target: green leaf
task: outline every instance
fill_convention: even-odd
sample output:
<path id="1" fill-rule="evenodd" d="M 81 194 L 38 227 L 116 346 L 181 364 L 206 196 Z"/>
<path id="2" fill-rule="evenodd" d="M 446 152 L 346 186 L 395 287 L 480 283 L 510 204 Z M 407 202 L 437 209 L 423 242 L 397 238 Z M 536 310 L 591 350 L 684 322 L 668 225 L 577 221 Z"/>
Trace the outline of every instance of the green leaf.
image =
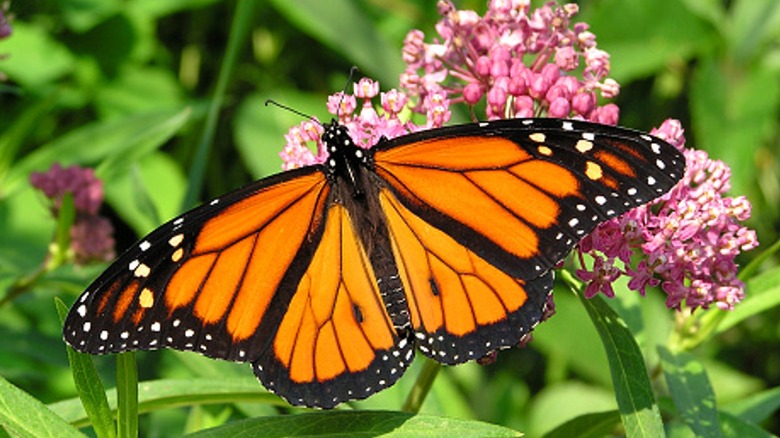
<path id="1" fill-rule="evenodd" d="M 19 189 L 33 171 L 42 171 L 48 169 L 56 161 L 65 166 L 77 163 L 83 165 L 94 165 L 102 160 L 108 160 L 97 172 L 99 177 L 106 179 L 110 178 L 113 172 L 124 172 L 133 160 L 159 147 L 174 135 L 189 119 L 190 109 L 179 109 L 158 111 L 105 122 L 97 122 L 83 126 L 38 148 L 14 165 L 2 183 L 2 196 L 7 196 Z"/>
<path id="2" fill-rule="evenodd" d="M 85 437 L 80 432 L 50 410 L 41 402 L 4 379 L 0 376 L 0 425 L 13 436 L 37 438 L 46 437 L 60 438 L 77 437 Z"/>
<path id="3" fill-rule="evenodd" d="M 728 42 L 732 45 L 731 50 L 739 63 L 747 62 L 758 56 L 764 56 L 769 53 L 764 46 L 775 43 L 780 33 L 780 4 L 775 0 L 742 0 L 734 2 L 731 11 L 731 25 L 728 29 Z"/>
<path id="4" fill-rule="evenodd" d="M 2 69 L 8 76 L 27 90 L 37 90 L 46 89 L 43 86 L 55 81 L 73 70 L 75 60 L 71 52 L 54 37 L 45 32 L 45 26 L 36 26 L 17 19 L 13 23 L 13 38 L 4 39 L 2 43 L 2 53 L 10 55 L 2 61 Z"/>
<path id="5" fill-rule="evenodd" d="M 582 416 L 597 413 L 609 411 L 617 411 L 617 405 L 614 392 L 610 387 L 592 385 L 574 380 L 566 380 L 556 383 L 548 384 L 535 396 L 530 404 L 530 410 L 528 414 L 528 428 L 526 432 L 531 436 L 541 436 L 548 433 L 566 423 Z M 622 421 L 618 415 L 617 422 Z M 608 369 L 606 364 L 604 370 Z"/>
<path id="6" fill-rule="evenodd" d="M 245 436 L 262 436 L 266 438 L 299 436 L 356 437 L 371 437 L 380 435 L 384 437 L 434 436 L 481 437 L 503 437 L 522 436 L 520 432 L 500 426 L 475 421 L 393 412 L 363 411 L 332 411 L 328 412 L 316 412 L 297 415 L 254 418 L 235 422 L 219 427 L 187 435 L 188 437 L 207 438 Z"/>
<path id="7" fill-rule="evenodd" d="M 598 332 L 607 355 L 613 384 L 620 413 L 628 437 L 654 437 L 663 436 L 663 425 L 647 373 L 641 352 L 632 335 L 625 324 L 599 295 L 588 300 L 578 293 Z M 569 285 L 576 282 L 567 271 L 562 271 L 562 275 Z"/>
<path id="8" fill-rule="evenodd" d="M 774 308 L 780 305 L 780 267 L 776 267 L 760 274 L 747 281 L 746 286 L 746 294 L 745 299 L 734 307 L 734 310 L 730 311 L 716 310 L 717 312 L 726 313 L 717 330 L 720 333 L 733 327 L 748 318 Z"/>
<path id="9" fill-rule="evenodd" d="M 186 406 L 248 402 L 270 404 L 278 406 L 289 406 L 278 397 L 268 392 L 253 378 L 217 378 L 211 379 L 200 378 L 196 379 L 168 379 L 140 382 L 138 386 L 138 412 L 143 413 Z M 88 425 L 88 419 L 81 404 L 78 399 L 70 399 L 51 404 L 50 408 L 68 421 L 79 426 Z M 116 411 L 117 403 L 117 394 L 115 389 L 109 389 L 106 393 L 111 410 Z"/>
<path id="10" fill-rule="evenodd" d="M 728 404 L 722 407 L 721 412 L 726 412 L 738 417 L 743 420 L 751 423 L 758 424 L 764 421 L 780 409 L 780 387 L 776 387 L 772 389 L 752 394 L 745 398 Z"/>
<path id="11" fill-rule="evenodd" d="M 160 225 L 164 221 L 177 215 L 186 189 L 186 178 L 180 164 L 168 155 L 155 151 L 140 159 L 137 166 L 122 174 L 118 174 L 105 187 L 106 199 L 123 219 L 135 230 L 138 235 L 144 235 Z"/>
<path id="12" fill-rule="evenodd" d="M 361 70 L 386 84 L 397 84 L 398 75 L 404 68 L 398 48 L 390 44 L 375 28 L 373 23 L 356 7 L 357 3 L 349 0 L 331 0 L 326 2 L 318 0 L 299 0 L 294 2 L 286 0 L 271 0 L 274 7 L 304 32 L 308 33 L 330 48 L 347 56 L 349 60 L 357 64 Z M 348 34 L 348 42 L 344 41 Z"/>
<path id="13" fill-rule="evenodd" d="M 134 114 L 146 113 L 164 108 L 181 108 L 183 92 L 176 76 L 169 70 L 155 67 L 131 65 L 123 68 L 118 75 L 101 87 L 96 93 L 95 104 L 103 120 L 120 117 L 128 117 Z"/>
<path id="14" fill-rule="evenodd" d="M 619 411 L 608 411 L 606 412 L 585 414 L 568 421 L 549 432 L 544 435 L 545 438 L 567 438 L 575 436 L 579 438 L 598 438 L 610 435 L 619 424 L 621 419 Z"/>
<path id="15" fill-rule="evenodd" d="M 105 391 L 90 355 L 80 353 L 67 346 L 67 352 L 77 392 L 84 410 L 90 421 L 97 436 L 101 438 L 111 438 L 116 437 L 116 428 L 114 424 L 114 417 L 109 407 Z M 68 309 L 59 298 L 55 298 L 55 303 L 60 320 L 64 321 L 67 315 Z"/>
<path id="16" fill-rule="evenodd" d="M 721 435 L 715 396 L 703 365 L 690 354 L 685 352 L 674 353 L 660 344 L 658 348 L 667 385 L 677 408 L 681 416 L 697 436 L 717 437 Z"/>
<path id="17" fill-rule="evenodd" d="M 751 423 L 744 421 L 737 417 L 724 412 L 720 413 L 721 430 L 724 436 L 730 438 L 770 438 L 777 436 L 766 431 Z"/>
<path id="18" fill-rule="evenodd" d="M 554 292 L 556 308 L 556 315 L 534 329 L 534 347 L 543 351 L 554 364 L 562 362 L 569 368 L 576 369 L 579 374 L 607 386 L 610 384 L 609 375 L 603 371 L 608 368 L 608 363 L 604 354 L 599 347 L 600 339 L 587 313 L 575 296 L 562 289 L 558 289 Z M 556 371 L 547 369 L 549 373 Z M 560 373 L 566 373 L 563 369 Z"/>

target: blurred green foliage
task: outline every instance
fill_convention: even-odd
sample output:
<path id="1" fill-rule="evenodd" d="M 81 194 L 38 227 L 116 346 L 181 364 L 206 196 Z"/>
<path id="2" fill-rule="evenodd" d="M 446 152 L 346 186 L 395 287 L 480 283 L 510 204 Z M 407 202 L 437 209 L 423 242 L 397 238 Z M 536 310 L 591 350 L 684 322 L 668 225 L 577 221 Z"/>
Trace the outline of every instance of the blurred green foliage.
<path id="1" fill-rule="evenodd" d="M 53 297 L 70 303 L 104 266 L 62 266 L 41 276 L 34 275 L 44 262 L 56 226 L 42 197 L 28 186 L 29 172 L 46 170 L 53 162 L 94 166 L 105 184 L 107 202 L 104 211 L 116 225 L 120 250 L 182 210 L 188 196 L 204 200 L 279 170 L 283 135 L 300 117 L 262 104 L 268 97 L 326 120 L 325 96 L 344 87 L 350 66 L 355 65 L 386 88 L 397 87 L 403 38 L 410 29 L 421 28 L 430 39 L 438 17 L 435 2 L 355 0 L 241 1 L 191 0 L 14 0 L 11 4 L 13 36 L 0 41 L 0 69 L 9 79 L 0 85 L 0 331 L 0 398 L 15 408 L 0 410 L 0 423 L 13 435 L 33 436 L 66 431 L 62 418 L 83 427 L 88 421 L 76 396 Z M 733 195 L 747 195 L 755 207 L 750 224 L 766 248 L 776 241 L 780 220 L 779 135 L 780 79 L 780 3 L 775 0 L 597 0 L 581 2 L 580 20 L 589 22 L 601 48 L 612 54 L 613 77 L 624 87 L 618 99 L 622 124 L 647 131 L 670 116 L 684 121 L 689 145 L 702 149 L 733 167 Z M 608 304 L 627 324 L 640 350 L 639 369 L 623 368 L 630 375 L 646 375 L 641 360 L 648 366 L 668 435 L 766 436 L 780 433 L 780 339 L 777 258 L 765 258 L 757 276 L 749 279 L 747 309 L 726 318 L 727 327 L 688 353 L 663 349 L 679 326 L 658 292 L 642 298 L 624 292 Z M 556 292 L 557 315 L 537 329 L 530 349 L 502 353 L 497 364 L 485 368 L 472 363 L 440 371 L 421 412 L 457 419 L 449 427 L 476 435 L 503 435 L 508 431 L 460 421 L 478 420 L 522 431 L 531 436 L 562 436 L 636 432 L 615 428 L 620 421 L 609 361 L 617 357 L 599 337 L 618 328 L 595 324 L 582 304 L 563 287 Z M 292 410 L 265 393 L 246 366 L 210 360 L 191 354 L 168 352 L 138 353 L 141 388 L 141 434 L 149 437 L 178 435 L 240 419 L 267 416 Z M 397 386 L 353 405 L 365 409 L 399 410 L 423 364 L 418 360 Z M 383 421 L 404 426 L 407 434 L 424 433 L 442 425 L 424 416 L 418 425 L 399 413 L 389 417 L 359 416 L 353 432 L 368 430 Z M 96 359 L 99 374 L 108 387 L 114 387 L 113 360 Z M 245 430 L 280 432 L 288 429 L 251 422 Z M 486 10 L 483 1 L 470 0 L 456 3 L 463 9 Z M 334 426 L 342 419 L 302 419 Z M 228 428 L 211 430 L 214 437 L 236 433 Z M 717 404 L 702 414 L 701 400 Z M 24 292 L 5 300 L 22 283 Z M 640 427 L 653 416 L 635 419 Z"/>

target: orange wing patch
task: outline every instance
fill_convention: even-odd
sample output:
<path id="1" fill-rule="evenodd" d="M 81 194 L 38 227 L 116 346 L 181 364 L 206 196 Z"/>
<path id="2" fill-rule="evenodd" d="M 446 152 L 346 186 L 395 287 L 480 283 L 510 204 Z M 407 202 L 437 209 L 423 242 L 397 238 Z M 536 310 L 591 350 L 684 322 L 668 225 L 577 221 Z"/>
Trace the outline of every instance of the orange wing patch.
<path id="1" fill-rule="evenodd" d="M 425 141 L 376 152 L 377 173 L 388 181 L 399 194 L 419 205 L 425 205 L 473 230 L 516 258 L 529 259 L 541 255 L 540 243 L 536 229 L 546 229 L 558 225 L 560 219 L 559 198 L 579 195 L 580 185 L 576 177 L 571 171 L 552 162 L 538 160 L 511 140 L 495 137 L 474 137 Z"/>
<path id="2" fill-rule="evenodd" d="M 319 172 L 308 176 L 271 186 L 231 206 L 207 222 L 197 237 L 192 253 L 174 274 L 165 291 L 166 306 L 171 313 L 178 309 L 194 305 L 194 314 L 204 325 L 225 321 L 227 330 L 235 343 L 255 335 L 264 314 L 285 273 L 300 247 L 316 225 L 319 209 L 327 191 L 325 178 Z"/>
<path id="3" fill-rule="evenodd" d="M 419 348 L 428 355 L 446 363 L 460 363 L 481 356 L 494 349 L 517 343 L 523 327 L 513 319 L 528 300 L 524 281 L 512 278 L 487 262 L 443 232 L 424 221 L 401 204 L 387 189 L 380 191 L 380 202 L 386 216 L 395 258 L 404 287 L 413 326 L 420 341 Z M 496 338 L 491 346 L 477 341 L 487 327 L 499 327 L 515 331 L 503 338 Z"/>
<path id="4" fill-rule="evenodd" d="M 346 210 L 343 206 L 336 204 L 330 208 L 322 240 L 290 303 L 289 307 L 279 327 L 273 346 L 275 358 L 289 371 L 289 379 L 296 383 L 322 382 L 330 380 L 346 373 L 356 373 L 366 370 L 377 358 L 377 351 L 386 351 L 392 349 L 398 338 L 385 309 L 373 270 L 366 254 L 353 230 L 353 226 Z"/>

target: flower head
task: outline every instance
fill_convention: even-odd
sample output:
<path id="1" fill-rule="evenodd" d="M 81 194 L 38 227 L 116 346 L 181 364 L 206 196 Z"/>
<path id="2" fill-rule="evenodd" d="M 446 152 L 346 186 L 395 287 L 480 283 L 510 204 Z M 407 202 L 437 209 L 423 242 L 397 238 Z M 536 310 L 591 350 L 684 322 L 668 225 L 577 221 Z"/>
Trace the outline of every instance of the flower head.
<path id="1" fill-rule="evenodd" d="M 667 120 L 653 134 L 682 149 L 686 159 L 686 171 L 681 182 L 671 191 L 650 204 L 637 208 L 596 228 L 580 245 L 580 255 L 587 252 L 595 257 L 592 270 L 578 270 L 579 277 L 589 283 L 588 290 L 609 293 L 603 286 L 604 272 L 617 272 L 630 278 L 628 287 L 643 294 L 647 286 L 660 286 L 667 295 L 667 306 L 671 308 L 707 308 L 714 305 L 722 309 L 730 309 L 744 297 L 744 285 L 737 277 L 736 255 L 754 248 L 759 244 L 755 232 L 740 223 L 750 217 L 751 204 L 743 197 L 732 198 L 724 196 L 730 187 L 730 169 L 724 162 L 710 159 L 704 151 L 683 148 L 685 140 L 681 124 L 675 120 Z M 632 262 L 638 252 L 640 261 L 633 267 Z"/>
<path id="2" fill-rule="evenodd" d="M 609 54 L 597 48 L 595 38 L 584 23 L 571 24 L 572 18 L 579 12 L 576 3 L 560 6 L 550 3 L 531 11 L 527 0 L 491 0 L 484 16 L 468 10 L 457 10 L 449 0 L 440 0 L 439 11 L 443 18 L 436 26 L 439 37 L 431 43 L 424 43 L 424 34 L 418 30 L 411 31 L 404 40 L 403 59 L 408 66 L 401 76 L 401 86 L 422 103 L 430 93 L 442 93 L 453 102 L 464 102 L 473 107 L 484 99 L 487 119 L 491 119 L 548 115 L 552 117 L 576 117 L 616 125 L 618 109 L 615 105 L 597 106 L 596 93 L 607 99 L 618 95 L 620 85 L 607 77 L 610 67 Z"/>
<path id="3" fill-rule="evenodd" d="M 108 261 L 115 257 L 114 250 L 113 227 L 108 220 L 97 214 L 103 201 L 103 188 L 102 183 L 96 176 L 93 169 L 80 167 L 76 165 L 64 168 L 58 163 L 54 163 L 47 172 L 33 172 L 30 176 L 30 182 L 32 186 L 42 191 L 51 202 L 52 213 L 57 216 L 61 207 L 63 197 L 68 193 L 72 194 L 76 213 L 76 219 L 70 231 L 71 237 L 71 243 L 70 247 L 79 263 L 85 263 L 89 261 Z"/>

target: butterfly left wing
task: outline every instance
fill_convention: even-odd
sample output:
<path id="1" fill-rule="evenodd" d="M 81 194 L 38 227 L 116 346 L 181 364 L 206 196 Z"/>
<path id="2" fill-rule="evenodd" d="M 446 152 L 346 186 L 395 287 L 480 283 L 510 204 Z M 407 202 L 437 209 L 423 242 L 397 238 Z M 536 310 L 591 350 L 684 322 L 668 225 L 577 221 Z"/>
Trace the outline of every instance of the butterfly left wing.
<path id="1" fill-rule="evenodd" d="M 66 342 L 78 351 L 99 354 L 170 347 L 181 350 L 193 350 L 211 357 L 240 361 L 256 360 L 268 346 L 272 334 L 283 313 L 285 297 L 301 273 L 299 267 L 307 265 L 324 229 L 324 204 L 330 188 L 323 172 L 315 166 L 264 179 L 203 205 L 163 225 L 129 249 L 89 286 L 72 307 L 65 323 L 63 332 Z"/>

